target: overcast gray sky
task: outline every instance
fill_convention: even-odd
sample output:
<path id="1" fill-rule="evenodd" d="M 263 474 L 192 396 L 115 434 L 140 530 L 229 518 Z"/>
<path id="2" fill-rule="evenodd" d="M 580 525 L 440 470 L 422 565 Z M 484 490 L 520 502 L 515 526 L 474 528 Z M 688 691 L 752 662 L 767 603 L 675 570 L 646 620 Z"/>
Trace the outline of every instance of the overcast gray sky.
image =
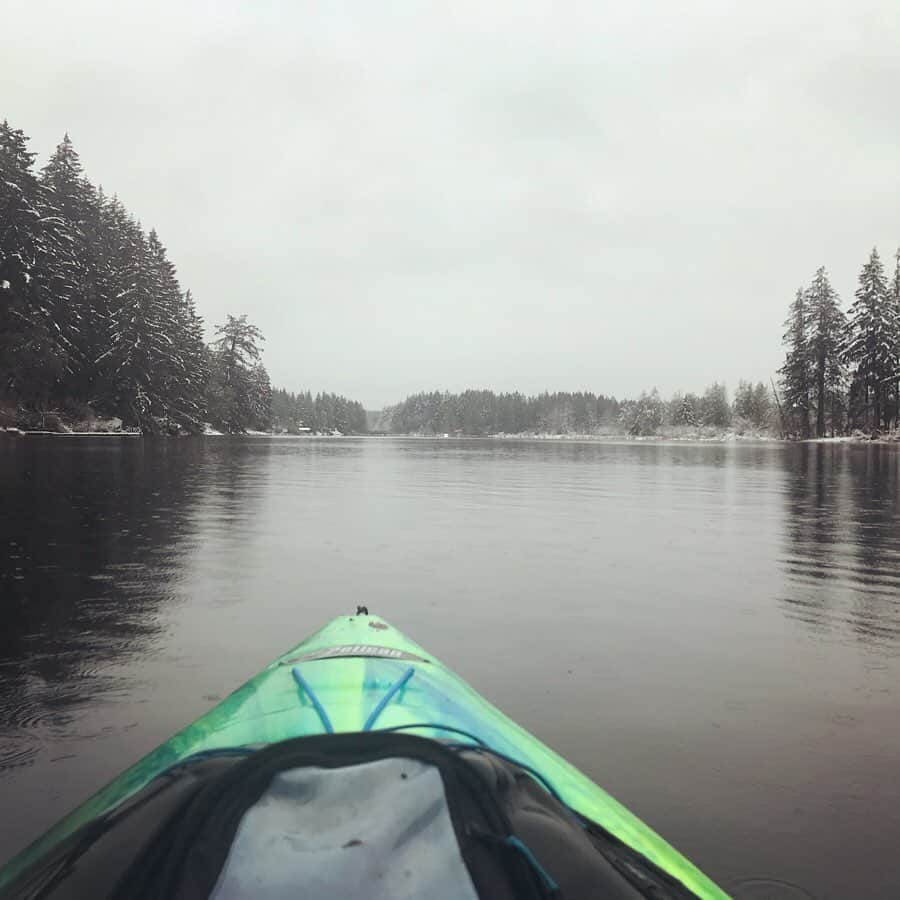
<path id="1" fill-rule="evenodd" d="M 443 3 L 158 0 L 140 4 L 115 0 L 3 0 L 0 113 L 31 136 L 42 160 L 68 129 L 90 177 L 121 197 L 147 228 L 155 225 L 208 324 L 245 311 L 267 336 L 265 362 L 278 386 L 343 392 L 374 409 L 420 389 L 587 389 L 623 396 L 648 388 L 700 390 L 711 380 L 767 379 L 781 362 L 780 327 L 794 290 L 824 263 L 847 304 L 860 266 L 874 243 L 888 259 L 900 241 L 900 5 L 895 0 L 831 2 L 556 2 L 459 0 Z"/>

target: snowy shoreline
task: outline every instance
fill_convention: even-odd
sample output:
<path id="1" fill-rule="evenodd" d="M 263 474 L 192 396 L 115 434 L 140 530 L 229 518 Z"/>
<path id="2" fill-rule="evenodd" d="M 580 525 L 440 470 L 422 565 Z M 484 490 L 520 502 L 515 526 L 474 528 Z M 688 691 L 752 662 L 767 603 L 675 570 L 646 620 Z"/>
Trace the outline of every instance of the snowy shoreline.
<path id="1" fill-rule="evenodd" d="M 170 435 L 170 437 L 211 437 L 268 438 L 313 440 L 368 437 L 375 438 L 397 438 L 421 440 L 494 440 L 552 442 L 582 442 L 619 444 L 646 443 L 722 444 L 737 443 L 884 445 L 900 446 L 900 432 L 874 438 L 863 434 L 803 439 L 784 438 L 762 433 L 741 434 L 732 431 L 665 433 L 653 435 L 630 435 L 623 433 L 554 433 L 546 432 L 524 433 L 496 433 L 480 435 L 407 433 L 403 434 L 367 434 L 303 433 L 299 434 L 279 433 L 252 430 L 239 434 L 227 434 L 207 426 L 202 433 L 194 435 Z M 145 436 L 142 432 L 135 430 L 104 428 L 85 430 L 66 429 L 57 431 L 12 427 L 0 427 L 0 436 L 17 437 L 53 437 L 57 438 L 100 437 L 136 438 Z"/>
<path id="2" fill-rule="evenodd" d="M 738 433 L 733 431 L 695 432 L 687 433 L 665 433 L 653 435 L 631 435 L 624 433 L 551 433 L 547 432 L 525 433 L 495 433 L 480 435 L 450 434 L 427 434 L 413 433 L 385 435 L 407 439 L 436 440 L 499 440 L 616 443 L 674 443 L 715 444 L 738 443 L 795 444 L 818 444 L 887 445 L 900 446 L 900 434 L 873 438 L 861 434 L 845 436 L 803 439 L 785 438 L 763 433 Z"/>
<path id="3" fill-rule="evenodd" d="M 139 431 L 126 431 L 77 430 L 59 431 L 24 429 L 14 427 L 4 428 L 0 427 L 0 436 L 19 437 L 52 437 L 56 438 L 95 437 L 126 438 L 159 437 L 180 439 L 187 438 L 219 437 L 244 438 L 314 439 L 358 438 L 366 435 L 322 434 L 293 434 L 256 431 L 249 431 L 239 434 L 228 434 L 212 429 L 207 430 L 199 434 L 165 435 L 146 435 Z"/>
<path id="4" fill-rule="evenodd" d="M 143 437 L 142 433 L 135 431 L 61 431 L 31 430 L 15 428 L 0 429 L 0 433 L 18 437 L 48 436 L 61 438 L 76 437 Z"/>

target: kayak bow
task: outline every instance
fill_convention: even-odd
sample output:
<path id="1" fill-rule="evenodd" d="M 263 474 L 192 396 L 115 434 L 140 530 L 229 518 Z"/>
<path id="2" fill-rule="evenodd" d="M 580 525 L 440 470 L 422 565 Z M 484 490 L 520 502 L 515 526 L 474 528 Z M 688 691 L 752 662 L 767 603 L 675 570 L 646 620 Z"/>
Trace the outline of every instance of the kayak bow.
<path id="1" fill-rule="evenodd" d="M 432 655 L 379 617 L 363 615 L 339 617 L 265 668 L 210 711 L 150 753 L 93 796 L 0 870 L 0 889 L 79 828 L 114 809 L 164 771 L 187 758 L 218 749 L 272 744 L 294 738 L 330 732 L 397 730 L 432 738 L 482 744 L 533 772 L 572 810 L 597 824 L 680 882 L 698 897 L 719 900 L 728 896 L 653 830 L 565 760 L 498 710 Z"/>

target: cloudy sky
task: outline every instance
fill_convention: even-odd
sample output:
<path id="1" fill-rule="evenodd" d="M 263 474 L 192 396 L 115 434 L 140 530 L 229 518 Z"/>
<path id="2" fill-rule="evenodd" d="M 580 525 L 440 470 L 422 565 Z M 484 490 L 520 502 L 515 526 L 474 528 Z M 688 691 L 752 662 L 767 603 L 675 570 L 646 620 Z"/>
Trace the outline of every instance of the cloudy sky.
<path id="1" fill-rule="evenodd" d="M 874 243 L 889 258 L 900 243 L 900 7 L 895 0 L 830 2 L 559 2 L 456 0 L 451 3 L 156 0 L 141 4 L 116 0 L 3 0 L 0 113 L 29 134 L 42 159 L 68 129 L 91 178 L 119 196 L 147 227 L 155 225 L 209 324 L 245 311 L 267 336 L 265 363 L 279 386 L 343 392 L 373 409 L 421 389 L 588 389 L 623 396 L 648 388 L 697 390 L 713 380 L 767 379 L 779 365 L 781 323 L 792 294 L 823 263 L 847 303 L 859 268 Z"/>

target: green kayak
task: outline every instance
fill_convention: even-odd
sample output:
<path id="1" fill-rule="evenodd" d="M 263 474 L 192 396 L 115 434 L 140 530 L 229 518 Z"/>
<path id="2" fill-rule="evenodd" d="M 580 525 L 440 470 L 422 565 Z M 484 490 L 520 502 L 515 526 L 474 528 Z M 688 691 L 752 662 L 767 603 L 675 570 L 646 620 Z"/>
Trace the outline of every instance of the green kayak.
<path id="1" fill-rule="evenodd" d="M 475 742 L 537 774 L 563 804 L 579 816 L 594 823 L 700 898 L 727 898 L 724 892 L 654 831 L 574 767 L 494 707 L 440 661 L 389 624 L 364 612 L 337 618 L 266 667 L 210 711 L 147 755 L 57 824 L 0 870 L 0 893 L 87 826 L 111 814 L 162 774 L 188 760 L 232 748 L 263 747 L 312 735 L 394 731 L 445 742 L 452 738 L 463 745 Z"/>

